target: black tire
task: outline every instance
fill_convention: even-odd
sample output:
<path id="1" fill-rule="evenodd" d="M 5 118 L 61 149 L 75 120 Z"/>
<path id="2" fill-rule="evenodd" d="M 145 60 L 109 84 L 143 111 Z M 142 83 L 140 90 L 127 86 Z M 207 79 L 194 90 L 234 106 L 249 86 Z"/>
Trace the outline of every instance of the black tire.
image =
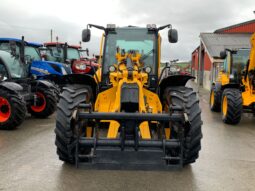
<path id="1" fill-rule="evenodd" d="M 223 122 L 229 124 L 237 124 L 240 122 L 242 114 L 242 108 L 243 110 L 242 103 L 242 95 L 240 89 L 228 88 L 224 90 L 222 96 L 221 108 L 222 118 Z M 226 98 L 227 102 L 227 109 L 225 112 L 223 106 L 224 102 L 224 98 Z"/>
<path id="2" fill-rule="evenodd" d="M 45 106 L 43 110 L 37 111 L 33 109 L 31 104 L 28 108 L 28 111 L 31 115 L 36 117 L 39 118 L 46 118 L 51 115 L 56 111 L 57 101 L 58 100 L 57 96 L 52 88 L 48 87 L 49 88 L 42 87 L 38 87 L 36 91 L 36 93 L 40 93 L 44 98 L 46 100 L 42 100 L 40 104 L 44 104 L 45 102 Z"/>
<path id="3" fill-rule="evenodd" d="M 60 95 L 60 99 L 57 107 L 56 122 L 55 134 L 56 134 L 55 144 L 57 148 L 57 153 L 59 157 L 60 160 L 70 163 L 74 163 L 75 147 L 76 141 L 77 141 L 76 137 L 77 137 L 75 132 L 75 122 L 73 116 L 73 114 L 77 108 L 77 106 L 81 103 L 87 103 L 90 101 L 92 93 L 91 89 L 87 86 L 80 86 L 76 87 L 68 87 L 64 88 L 62 94 Z"/>
<path id="4" fill-rule="evenodd" d="M 11 112 L 9 117 L 6 121 L 0 122 L 0 129 L 3 130 L 12 130 L 16 128 L 18 126 L 24 121 L 26 114 L 26 104 L 23 98 L 18 93 L 12 92 L 9 91 L 4 89 L 0 89 L 0 97 L 3 98 L 8 101 L 8 103 L 10 106 L 10 112 Z M 7 112 L 6 109 L 5 112 Z"/>
<path id="5" fill-rule="evenodd" d="M 213 85 L 210 92 L 210 103 L 209 101 L 211 111 L 218 112 L 222 111 L 221 110 L 221 91 L 216 90 L 216 87 Z"/>
<path id="6" fill-rule="evenodd" d="M 190 124 L 190 128 L 189 129 L 185 129 L 184 137 L 183 154 L 183 164 L 186 165 L 195 162 L 196 160 L 199 156 L 199 152 L 201 149 L 202 130 L 201 129 L 202 124 L 201 115 L 201 110 L 199 106 L 199 102 L 198 97 L 196 92 L 194 92 L 192 88 L 185 87 L 181 86 L 177 86 L 175 87 L 170 87 L 165 90 L 165 104 L 184 107 L 184 111 L 187 113 Z M 178 126 L 174 126 L 173 131 L 177 131 Z M 173 135 L 171 136 L 175 136 L 175 133 L 170 133 Z M 174 123 L 172 124 L 176 125 L 178 124 Z M 172 138 L 176 138 L 176 137 L 172 137 Z"/>
<path id="7" fill-rule="evenodd" d="M 49 80 L 46 80 L 49 82 L 53 84 L 53 85 L 52 89 L 56 96 L 57 100 L 58 103 L 60 97 L 61 91 L 61 90 L 60 86 L 53 81 Z"/>

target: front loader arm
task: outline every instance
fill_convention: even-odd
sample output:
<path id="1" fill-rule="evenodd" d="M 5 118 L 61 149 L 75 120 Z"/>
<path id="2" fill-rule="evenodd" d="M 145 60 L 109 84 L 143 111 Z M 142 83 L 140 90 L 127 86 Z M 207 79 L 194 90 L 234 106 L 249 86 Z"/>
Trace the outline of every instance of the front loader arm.
<path id="1" fill-rule="evenodd" d="M 251 45 L 250 55 L 247 72 L 246 75 L 246 82 L 250 82 L 248 84 L 250 87 L 249 88 L 252 94 L 253 94 L 255 87 L 254 83 L 255 79 L 255 32 L 251 37 L 250 41 Z"/>
<path id="2" fill-rule="evenodd" d="M 251 43 L 250 60 L 249 65 L 248 72 L 255 69 L 255 32 L 251 37 L 250 41 Z"/>

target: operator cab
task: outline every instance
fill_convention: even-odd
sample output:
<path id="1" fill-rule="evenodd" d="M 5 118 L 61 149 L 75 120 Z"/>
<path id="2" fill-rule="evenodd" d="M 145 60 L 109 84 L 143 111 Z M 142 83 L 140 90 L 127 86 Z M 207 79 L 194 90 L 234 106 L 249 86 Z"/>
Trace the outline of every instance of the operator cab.
<path id="1" fill-rule="evenodd" d="M 89 24 L 88 26 L 97 28 L 105 31 L 104 38 L 104 44 L 102 55 L 102 70 L 100 82 L 101 82 L 101 86 L 106 88 L 110 85 L 109 80 L 109 73 L 114 70 L 113 66 L 124 62 L 129 69 L 131 67 L 127 65 L 133 65 L 139 63 L 139 70 L 142 69 L 148 74 L 148 88 L 155 91 L 158 84 L 160 59 L 160 48 L 161 38 L 158 32 L 165 28 L 169 28 L 168 36 L 169 42 L 173 43 L 177 42 L 178 38 L 177 31 L 171 28 L 171 25 L 167 25 L 157 28 L 155 24 L 150 24 L 143 28 L 131 26 L 125 27 L 117 27 L 113 24 L 107 25 L 107 29 L 101 26 Z M 83 42 L 88 42 L 90 39 L 90 29 L 84 29 L 82 36 Z M 115 68 L 119 70 L 119 66 Z M 119 61 L 122 59 L 123 57 L 123 61 Z"/>
<path id="2" fill-rule="evenodd" d="M 127 53 L 136 54 L 140 54 L 141 56 L 139 61 L 143 64 L 143 67 L 149 67 L 151 71 L 150 70 L 149 79 L 150 83 L 156 85 L 157 79 L 157 71 L 158 67 L 157 60 L 157 53 L 158 55 L 157 49 L 158 43 L 157 39 L 158 37 L 155 31 L 151 31 L 145 28 L 131 27 L 127 27 L 125 28 L 117 28 L 114 30 L 110 30 L 106 36 L 104 50 L 103 58 L 102 79 L 106 80 L 101 82 L 104 84 L 109 83 L 106 81 L 109 74 L 109 70 L 110 66 L 114 64 L 118 64 L 116 54 L 120 53 L 119 54 L 123 56 Z"/>
<path id="3" fill-rule="evenodd" d="M 22 44 L 22 40 L 18 39 L 6 38 L 0 38 L 0 50 L 6 51 L 12 54 L 15 54 L 15 56 L 20 57 L 20 53 Z M 24 42 L 24 49 L 25 61 L 28 62 L 36 61 L 41 60 L 41 57 L 39 52 L 38 47 L 42 46 L 42 44 L 26 42 Z M 12 49 L 15 47 L 15 50 Z"/>
<path id="4" fill-rule="evenodd" d="M 1 54 L 0 52 L 1 62 L 0 61 L 1 78 L 2 80 L 11 79 L 20 79 L 29 77 L 30 75 L 31 64 L 35 61 L 40 61 L 41 57 L 38 48 L 43 45 L 37 43 L 33 43 L 24 41 L 24 39 L 6 38 L 0 38 L 0 48 Z"/>
<path id="5" fill-rule="evenodd" d="M 51 43 L 44 43 L 44 46 L 47 47 L 46 56 L 46 60 L 49 61 L 59 62 L 63 63 L 70 62 L 74 60 L 79 60 L 81 56 L 80 53 L 79 49 L 82 47 L 78 46 L 71 46 L 66 44 L 68 43 L 53 42 L 49 42 Z"/>
<path id="6" fill-rule="evenodd" d="M 246 75 L 247 67 L 249 60 L 250 49 L 244 49 L 232 50 L 226 49 L 225 51 L 221 52 L 221 58 L 225 59 L 224 60 L 223 69 L 224 73 L 227 73 L 231 75 L 229 77 L 232 82 L 242 83 L 241 82 L 242 76 L 245 75 Z"/>
<path id="7" fill-rule="evenodd" d="M 4 81 L 10 79 L 10 78 L 14 79 L 25 78 L 28 76 L 29 70 L 28 64 L 22 64 L 22 62 L 10 53 L 5 51 L 0 50 L 0 81 Z"/>

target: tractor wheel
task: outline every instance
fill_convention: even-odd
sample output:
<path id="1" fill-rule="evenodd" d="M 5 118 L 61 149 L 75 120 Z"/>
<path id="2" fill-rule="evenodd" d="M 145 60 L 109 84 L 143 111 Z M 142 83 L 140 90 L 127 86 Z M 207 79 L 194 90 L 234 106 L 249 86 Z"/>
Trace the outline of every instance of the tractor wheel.
<path id="1" fill-rule="evenodd" d="M 242 113 L 242 96 L 240 90 L 232 88 L 227 88 L 229 89 L 225 89 L 222 96 L 221 108 L 222 118 L 224 123 L 231 124 L 237 124 L 240 122 Z"/>
<path id="2" fill-rule="evenodd" d="M 91 88 L 87 86 L 82 86 L 78 87 L 72 87 L 72 89 L 69 87 L 64 88 L 62 93 L 57 107 L 56 122 L 55 134 L 56 134 L 55 144 L 57 148 L 57 153 L 59 157 L 60 160 L 70 163 L 74 163 L 75 148 L 76 140 L 77 142 L 77 137 L 76 128 L 77 126 L 75 122 L 75 115 L 74 115 L 77 110 L 78 105 L 82 103 L 88 103 L 90 100 L 92 93 Z"/>
<path id="3" fill-rule="evenodd" d="M 58 103 L 59 99 L 59 98 L 62 91 L 61 90 L 60 86 L 53 81 L 49 80 L 46 80 L 49 82 L 53 84 L 53 85 L 52 89 L 56 96 L 57 100 Z"/>
<path id="4" fill-rule="evenodd" d="M 15 93 L 2 89 L 0 89 L 0 129 L 9 130 L 15 129 L 18 126 L 24 121 L 26 114 L 26 104 L 22 97 L 17 93 Z"/>
<path id="5" fill-rule="evenodd" d="M 221 92 L 216 90 L 215 86 L 212 86 L 210 93 L 210 107 L 211 111 L 220 112 L 221 108 Z"/>
<path id="6" fill-rule="evenodd" d="M 169 107 L 170 105 L 175 106 L 179 106 L 184 107 L 184 110 L 187 114 L 190 124 L 190 128 L 186 129 L 184 129 L 184 135 L 183 156 L 183 163 L 184 165 L 192 163 L 199 157 L 199 152 L 201 149 L 202 130 L 201 129 L 202 124 L 201 115 L 201 111 L 199 105 L 199 101 L 196 92 L 194 92 L 192 88 L 185 87 L 181 86 L 178 86 L 174 87 L 170 87 L 165 90 L 165 96 L 164 96 L 166 100 L 165 103 Z M 178 128 L 180 128 L 177 123 L 173 123 L 173 126 L 171 134 L 172 138 L 176 138 L 177 134 Z"/>
<path id="7" fill-rule="evenodd" d="M 35 94 L 37 97 L 36 105 L 30 105 L 28 109 L 29 113 L 34 116 L 38 118 L 46 118 L 55 112 L 57 103 L 57 96 L 52 88 L 38 87 L 36 92 L 35 93 Z"/>

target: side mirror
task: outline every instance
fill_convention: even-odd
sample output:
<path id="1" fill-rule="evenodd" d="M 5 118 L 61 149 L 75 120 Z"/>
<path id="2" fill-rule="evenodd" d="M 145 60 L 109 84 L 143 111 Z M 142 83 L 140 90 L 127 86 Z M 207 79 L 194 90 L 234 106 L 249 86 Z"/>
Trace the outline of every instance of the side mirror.
<path id="1" fill-rule="evenodd" d="M 91 34 L 90 29 L 84 29 L 82 32 L 82 41 L 85 42 L 89 42 L 90 40 Z"/>
<path id="2" fill-rule="evenodd" d="M 55 56 L 53 55 L 53 51 L 50 47 L 46 52 L 46 54 L 50 54 L 50 56 Z"/>
<path id="3" fill-rule="evenodd" d="M 10 46 L 11 54 L 12 56 L 16 56 L 16 42 L 14 41 L 10 41 Z"/>
<path id="4" fill-rule="evenodd" d="M 61 57 L 60 53 L 56 52 L 54 54 L 53 52 L 53 57 L 60 58 L 61 58 Z"/>
<path id="5" fill-rule="evenodd" d="M 61 45 L 59 44 L 57 44 L 56 47 L 58 53 L 61 53 L 62 49 Z"/>
<path id="6" fill-rule="evenodd" d="M 89 55 L 89 49 L 87 47 L 86 50 L 85 50 L 87 54 L 88 57 Z"/>
<path id="7" fill-rule="evenodd" d="M 32 63 L 33 60 L 31 56 L 29 55 L 25 55 L 25 58 L 26 64 Z"/>
<path id="8" fill-rule="evenodd" d="M 71 64 L 71 60 L 70 59 L 66 59 L 65 62 L 67 64 Z"/>
<path id="9" fill-rule="evenodd" d="M 227 53 L 226 50 L 220 52 L 220 57 L 221 59 L 225 59 L 227 57 Z"/>
<path id="10" fill-rule="evenodd" d="M 66 41 L 63 48 L 63 56 L 64 60 L 67 60 L 68 58 L 68 45 Z"/>
<path id="11" fill-rule="evenodd" d="M 37 79 L 37 76 L 34 74 L 33 75 L 32 73 L 31 78 L 35 80 Z"/>
<path id="12" fill-rule="evenodd" d="M 176 43 L 178 40 L 178 33 L 176 29 L 170 29 L 168 32 L 168 39 L 170 43 Z"/>

